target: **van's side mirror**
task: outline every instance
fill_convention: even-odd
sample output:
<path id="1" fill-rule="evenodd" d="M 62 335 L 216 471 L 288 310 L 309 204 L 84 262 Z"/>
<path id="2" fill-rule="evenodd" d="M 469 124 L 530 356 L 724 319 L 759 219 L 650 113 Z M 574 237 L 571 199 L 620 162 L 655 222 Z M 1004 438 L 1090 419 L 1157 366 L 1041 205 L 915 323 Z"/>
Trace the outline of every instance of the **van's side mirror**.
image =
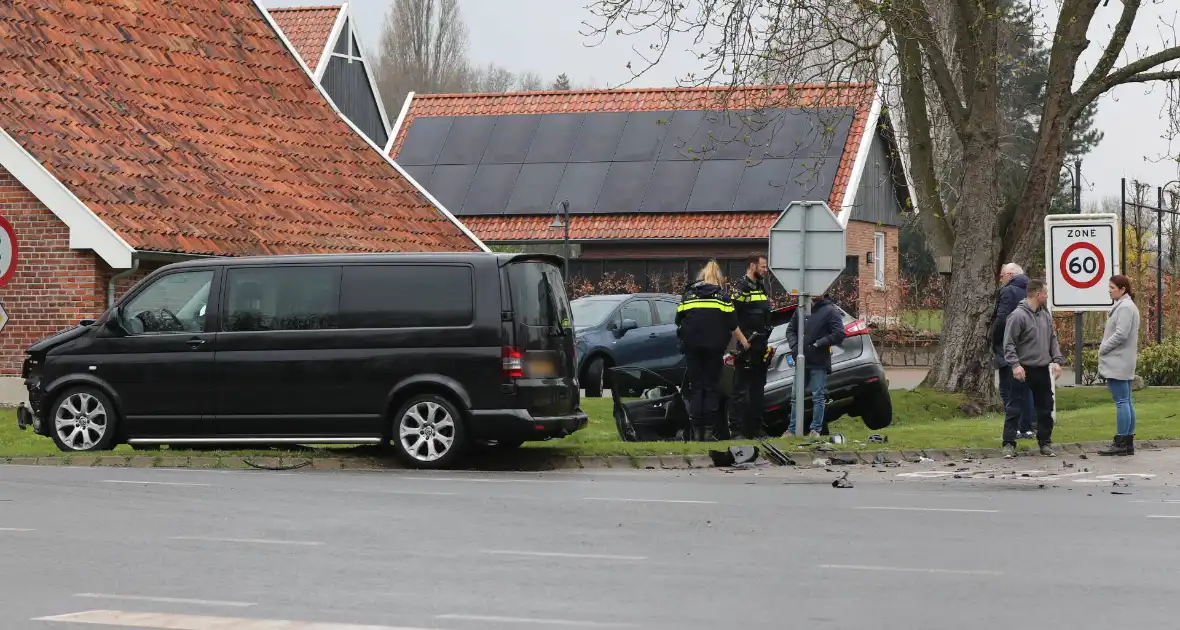
<path id="1" fill-rule="evenodd" d="M 626 334 L 627 331 L 633 330 L 638 328 L 638 325 L 636 321 L 632 319 L 623 319 L 616 329 L 615 332 L 616 336 L 621 337 Z"/>
<path id="2" fill-rule="evenodd" d="M 122 323 L 122 311 L 120 308 L 116 308 L 105 321 L 105 327 L 109 331 L 123 335 L 127 335 L 129 333 Z"/>

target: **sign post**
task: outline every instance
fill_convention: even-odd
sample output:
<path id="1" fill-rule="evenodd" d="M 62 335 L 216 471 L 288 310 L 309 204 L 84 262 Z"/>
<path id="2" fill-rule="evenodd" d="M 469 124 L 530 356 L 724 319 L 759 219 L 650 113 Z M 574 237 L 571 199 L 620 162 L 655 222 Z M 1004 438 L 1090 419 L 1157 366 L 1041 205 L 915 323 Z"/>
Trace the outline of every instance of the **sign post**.
<path id="1" fill-rule="evenodd" d="M 1081 316 L 1085 311 L 1105 311 L 1113 306 L 1107 287 L 1107 281 L 1119 272 L 1120 264 L 1116 248 L 1120 238 L 1118 217 L 1114 214 L 1073 214 L 1069 215 L 1047 215 L 1045 219 L 1045 264 L 1049 293 L 1048 309 L 1053 310 L 1071 311 L 1075 313 L 1075 384 L 1082 384 L 1082 354 L 1083 350 Z"/>
<path id="2" fill-rule="evenodd" d="M 846 240 L 845 227 L 824 201 L 796 201 L 790 203 L 772 226 L 769 237 L 768 266 L 770 270 L 789 293 L 798 297 L 799 306 L 796 310 L 798 338 L 796 353 L 794 388 L 795 415 L 797 422 L 796 431 L 806 421 L 803 417 L 805 394 L 805 322 L 811 311 L 811 297 L 824 294 L 846 267 Z"/>

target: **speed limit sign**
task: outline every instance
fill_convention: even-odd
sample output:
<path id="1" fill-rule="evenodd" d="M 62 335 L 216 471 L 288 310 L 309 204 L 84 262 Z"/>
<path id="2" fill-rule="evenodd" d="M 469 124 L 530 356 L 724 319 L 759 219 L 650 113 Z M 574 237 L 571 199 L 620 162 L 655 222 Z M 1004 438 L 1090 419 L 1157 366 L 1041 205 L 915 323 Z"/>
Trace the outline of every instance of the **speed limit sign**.
<path id="1" fill-rule="evenodd" d="M 1110 214 L 1081 214 L 1077 215 L 1049 215 L 1046 219 L 1046 266 L 1049 283 L 1049 307 L 1054 310 L 1073 311 L 1106 310 L 1113 305 L 1108 292 L 1108 280 L 1119 271 L 1116 258 L 1118 230 L 1117 216 Z"/>
<path id="2" fill-rule="evenodd" d="M 18 248 L 15 228 L 4 216 L 0 215 L 0 288 L 6 286 L 17 269 Z"/>

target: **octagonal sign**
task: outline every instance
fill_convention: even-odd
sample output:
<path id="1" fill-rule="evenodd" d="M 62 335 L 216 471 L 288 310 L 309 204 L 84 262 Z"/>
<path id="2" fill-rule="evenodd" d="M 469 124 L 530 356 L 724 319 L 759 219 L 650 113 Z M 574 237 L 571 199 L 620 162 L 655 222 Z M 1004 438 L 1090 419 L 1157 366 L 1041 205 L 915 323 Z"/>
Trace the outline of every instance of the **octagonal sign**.
<path id="1" fill-rule="evenodd" d="M 769 241 L 768 264 L 771 271 L 788 292 L 794 295 L 822 295 L 840 276 L 846 265 L 846 229 L 824 201 L 797 201 L 790 204 L 771 227 Z"/>

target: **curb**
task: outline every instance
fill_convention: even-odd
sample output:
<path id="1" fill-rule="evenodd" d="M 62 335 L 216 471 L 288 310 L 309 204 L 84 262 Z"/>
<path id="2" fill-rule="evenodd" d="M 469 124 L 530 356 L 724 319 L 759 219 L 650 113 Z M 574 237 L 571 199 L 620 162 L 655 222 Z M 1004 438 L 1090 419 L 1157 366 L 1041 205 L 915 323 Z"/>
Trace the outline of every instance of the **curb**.
<path id="1" fill-rule="evenodd" d="M 232 456 L 175 456 L 129 455 L 76 455 L 0 458 L 0 465 L 147 468 L 317 470 L 398 470 L 408 468 L 393 459 L 370 457 L 265 457 L 247 458 Z M 711 458 L 699 455 L 624 456 L 587 457 L 579 455 L 531 457 L 525 451 L 516 453 L 517 457 L 486 458 L 468 470 L 535 472 L 553 470 L 688 470 L 713 468 Z M 835 466 L 917 463 L 924 459 L 940 462 L 991 459 L 1003 457 L 1000 449 L 965 448 L 958 449 L 856 451 L 844 450 L 822 451 L 787 451 L 796 461 L 796 468 L 817 468 Z M 1055 444 L 1056 452 L 1072 455 L 1094 453 L 1106 447 L 1105 441 Z M 1157 450 L 1180 447 L 1180 440 L 1143 440 L 1136 445 L 1139 450 Z M 1019 457 L 1032 456 L 1032 451 L 1022 451 Z"/>

